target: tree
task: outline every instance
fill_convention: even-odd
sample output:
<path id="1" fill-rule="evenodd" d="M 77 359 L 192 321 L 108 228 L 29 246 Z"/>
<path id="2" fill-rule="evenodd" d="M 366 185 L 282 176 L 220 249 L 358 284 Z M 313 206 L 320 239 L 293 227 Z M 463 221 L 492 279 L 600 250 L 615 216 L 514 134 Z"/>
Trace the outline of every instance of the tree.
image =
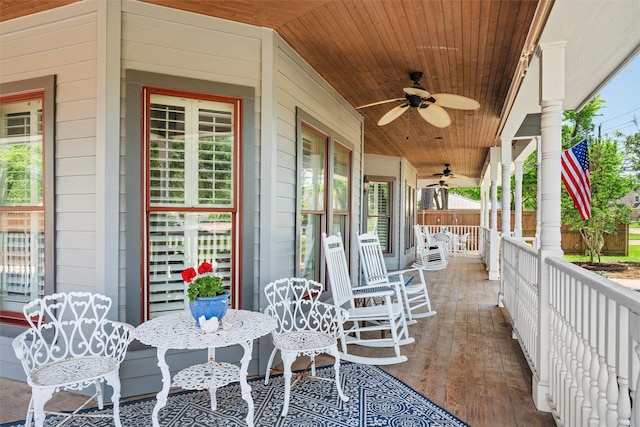
<path id="1" fill-rule="evenodd" d="M 453 188 L 449 190 L 452 194 L 457 194 L 472 200 L 481 200 L 481 192 L 479 187 L 461 187 L 459 188 Z"/>
<path id="2" fill-rule="evenodd" d="M 591 217 L 584 222 L 577 210 L 573 205 L 573 201 L 564 186 L 562 190 L 562 218 L 564 223 L 569 225 L 571 230 L 578 230 L 588 247 L 587 252 L 592 263 L 596 255 L 601 262 L 601 252 L 604 242 L 604 233 L 615 233 L 619 222 L 628 223 L 630 208 L 617 201 L 638 186 L 638 181 L 636 177 L 624 173 L 623 160 L 623 155 L 616 140 L 609 138 L 598 138 L 592 137 L 589 141 L 591 196 Z M 580 112 L 570 111 L 565 111 L 564 115 L 565 123 L 562 128 L 563 144 L 563 149 L 569 148 L 579 141 L 582 135 L 592 134 L 594 129 L 593 118 L 605 102 L 597 99 L 587 104 Z"/>
<path id="3" fill-rule="evenodd" d="M 640 132 L 636 132 L 635 134 L 625 136 L 621 134 L 618 134 L 619 137 L 624 138 L 623 143 L 626 152 L 625 156 L 624 165 L 626 171 L 636 176 L 636 178 L 640 179 Z"/>

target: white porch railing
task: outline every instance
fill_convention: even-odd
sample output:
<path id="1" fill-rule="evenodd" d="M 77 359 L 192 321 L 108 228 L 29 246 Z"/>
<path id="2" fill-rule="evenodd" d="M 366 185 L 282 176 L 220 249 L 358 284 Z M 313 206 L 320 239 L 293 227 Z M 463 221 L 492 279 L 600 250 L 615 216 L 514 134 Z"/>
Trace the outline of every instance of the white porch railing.
<path id="1" fill-rule="evenodd" d="M 502 288 L 504 303 L 513 325 L 514 332 L 530 364 L 535 384 L 547 384 L 546 398 L 558 425 L 575 427 L 625 426 L 640 427 L 640 408 L 635 398 L 640 380 L 640 293 L 634 291 L 572 264 L 556 258 L 547 258 L 544 267 L 549 271 L 549 283 L 541 282 L 538 255 L 535 250 L 512 238 L 503 238 L 502 243 Z M 549 319 L 549 330 L 541 330 L 542 318 Z M 547 354 L 541 354 L 540 348 L 550 348 Z M 539 292 L 543 286 L 548 286 L 548 292 Z M 540 299 L 540 294 L 549 296 L 546 301 Z"/>
<path id="2" fill-rule="evenodd" d="M 524 243 L 514 239 L 505 240 L 502 257 L 501 275 L 504 306 L 511 319 L 514 337 L 518 340 L 533 373 L 539 365 L 537 346 L 538 338 L 538 316 L 539 312 L 538 295 L 538 259 L 536 251 Z"/>

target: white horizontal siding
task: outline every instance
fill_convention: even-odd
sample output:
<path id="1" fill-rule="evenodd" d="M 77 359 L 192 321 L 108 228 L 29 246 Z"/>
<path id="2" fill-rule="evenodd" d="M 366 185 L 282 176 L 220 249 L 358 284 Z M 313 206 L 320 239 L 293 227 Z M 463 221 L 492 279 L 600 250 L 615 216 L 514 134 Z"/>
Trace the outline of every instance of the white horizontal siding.
<path id="1" fill-rule="evenodd" d="M 95 251 L 91 250 L 74 249 L 70 249 L 62 252 L 57 258 L 57 263 L 61 266 L 71 267 L 94 268 L 96 263 L 95 256 Z"/>
<path id="2" fill-rule="evenodd" d="M 56 75 L 56 195 L 46 194 L 47 198 L 56 197 L 56 257 L 55 282 L 57 291 L 82 289 L 94 292 L 95 280 L 96 174 L 96 89 L 97 39 L 98 35 L 96 2 L 79 2 L 71 5 L 2 23 L 0 30 L 0 62 L 0 81 L 9 82 L 50 75 Z"/>
<path id="3" fill-rule="evenodd" d="M 72 176 L 62 176 L 57 178 L 56 182 L 59 188 L 65 189 L 65 191 L 59 190 L 57 191 L 57 195 L 75 194 L 93 194 L 95 191 L 95 176 L 86 176 L 82 179 L 78 179 Z"/>
<path id="4" fill-rule="evenodd" d="M 336 133 L 340 141 L 353 148 L 353 161 L 352 194 L 351 221 L 352 232 L 356 233 L 360 219 L 360 183 L 361 169 L 360 165 L 361 153 L 361 116 L 320 76 L 281 39 L 276 37 L 278 41 L 275 71 L 277 130 L 277 164 L 275 181 L 277 194 L 275 194 L 276 206 L 274 214 L 275 226 L 271 242 L 273 249 L 274 278 L 294 275 L 296 256 L 295 252 L 296 190 L 297 171 L 296 110 L 300 108 L 324 126 Z M 354 262 L 350 265 L 358 265 Z"/>
<path id="5" fill-rule="evenodd" d="M 123 6 L 122 39 L 122 63 L 124 69 L 133 69 L 231 84 L 256 87 L 258 94 L 260 85 L 261 32 L 258 28 L 232 22 L 139 2 L 125 2 Z"/>
<path id="6" fill-rule="evenodd" d="M 95 250 L 96 245 L 95 232 L 91 231 L 80 231 L 74 230 L 70 231 L 66 230 L 60 230 L 56 232 L 56 249 L 59 257 L 63 250 L 72 249 L 76 249 Z"/>
<path id="7" fill-rule="evenodd" d="M 71 138 L 60 141 L 56 144 L 56 155 L 58 159 L 73 158 L 79 158 L 94 157 L 96 153 L 96 148 L 94 142 L 94 137 L 88 138 Z M 95 192 L 95 176 L 93 176 L 90 181 L 83 180 L 82 182 L 65 180 L 60 177 L 57 181 L 58 188 L 57 191 L 58 194 L 72 190 L 77 190 L 85 194 L 88 183 L 92 184 L 91 192 Z M 85 191 L 81 191 L 79 187 L 85 188 Z"/>

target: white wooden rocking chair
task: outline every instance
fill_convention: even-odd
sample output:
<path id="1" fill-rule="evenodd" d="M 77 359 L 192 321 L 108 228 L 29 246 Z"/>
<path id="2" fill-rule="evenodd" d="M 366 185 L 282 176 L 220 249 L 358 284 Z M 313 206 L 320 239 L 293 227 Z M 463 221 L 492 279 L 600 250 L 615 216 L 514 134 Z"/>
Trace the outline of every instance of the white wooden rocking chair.
<path id="1" fill-rule="evenodd" d="M 341 359 L 357 363 L 380 365 L 386 365 L 400 363 L 406 361 L 407 357 L 401 354 L 400 346 L 414 342 L 413 338 L 409 336 L 399 283 L 391 283 L 391 286 L 352 286 L 342 240 L 340 234 L 328 236 L 323 232 L 322 240 L 333 304 L 348 310 L 350 323 L 344 327 L 344 333 L 341 339 Z M 383 357 L 369 357 L 350 354 L 347 347 L 351 344 L 373 347 L 389 347 L 394 349 L 395 356 Z M 369 301 L 373 298 L 382 300 L 382 304 L 365 305 L 358 302 Z"/>
<path id="2" fill-rule="evenodd" d="M 53 413 L 59 415 L 66 416 L 58 426 L 74 416 L 95 397 L 99 408 L 103 410 L 103 399 L 102 382 L 106 381 L 112 388 L 113 416 L 115 426 L 120 427 L 119 410 L 120 387 L 119 368 L 125 356 L 128 345 L 134 338 L 134 327 L 125 323 L 107 320 L 106 316 L 111 306 L 111 299 L 103 295 L 83 292 L 53 294 L 30 302 L 23 307 L 24 316 L 30 325 L 29 329 L 17 336 L 12 343 L 15 354 L 21 362 L 27 377 L 27 383 L 32 387 L 32 396 L 29 404 L 25 425 L 30 426 L 33 418 L 37 427 L 43 427 L 45 416 L 44 406 L 54 393 L 60 390 L 81 390 L 95 384 L 96 393 L 73 413 Z M 95 415 L 101 417 L 106 415 Z"/>
<path id="3" fill-rule="evenodd" d="M 385 263 L 381 245 L 377 235 L 370 233 L 365 233 L 358 236 L 358 247 L 361 266 L 366 285 L 371 286 L 388 286 L 399 282 L 401 288 L 407 321 L 409 325 L 416 323 L 416 318 L 428 317 L 437 314 L 432 309 L 422 268 L 413 268 L 388 272 Z M 414 272 L 418 275 L 419 283 L 414 282 L 414 277 L 406 274 Z"/>
<path id="4" fill-rule="evenodd" d="M 336 389 L 340 398 L 344 401 L 350 400 L 343 393 L 339 376 L 340 358 L 337 343 L 337 336 L 341 335 L 343 324 L 348 316 L 348 312 L 342 308 L 320 302 L 319 298 L 322 292 L 323 285 L 317 282 L 301 278 L 278 279 L 268 284 L 264 290 L 269 305 L 264 312 L 277 320 L 276 330 L 272 332 L 272 336 L 274 347 L 268 362 L 264 383 L 268 384 L 271 366 L 278 350 L 281 352 L 284 370 L 283 378 L 285 383 L 283 408 L 281 414 L 282 418 L 287 415 L 289 404 L 292 372 L 290 368 L 297 357 L 305 355 L 311 358 L 311 377 L 318 379 L 326 380 L 326 378 L 317 377 L 315 369 L 315 356 L 322 353 L 329 354 L 335 358 L 334 367 Z"/>
<path id="5" fill-rule="evenodd" d="M 417 257 L 416 262 L 411 266 L 414 267 L 429 271 L 440 270 L 446 268 L 448 262 L 447 259 L 447 249 L 439 242 L 427 243 L 427 234 L 423 233 L 420 226 L 421 225 L 414 225 L 414 229 L 417 251 Z"/>

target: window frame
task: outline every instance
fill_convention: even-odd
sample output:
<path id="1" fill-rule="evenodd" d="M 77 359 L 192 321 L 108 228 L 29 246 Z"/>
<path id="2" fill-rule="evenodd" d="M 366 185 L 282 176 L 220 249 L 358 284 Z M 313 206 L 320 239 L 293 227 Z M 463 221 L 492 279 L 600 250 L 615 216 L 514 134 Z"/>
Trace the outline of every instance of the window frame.
<path id="1" fill-rule="evenodd" d="M 350 259 L 351 237 L 352 223 L 353 219 L 352 210 L 353 205 L 351 196 L 353 191 L 354 147 L 346 139 L 298 107 L 296 111 L 297 135 L 297 165 L 296 176 L 298 181 L 296 185 L 296 226 L 295 233 L 296 237 L 295 252 L 295 275 L 301 278 L 302 216 L 306 212 L 301 209 L 302 194 L 301 173 L 303 169 L 302 160 L 302 130 L 305 129 L 319 135 L 326 137 L 324 175 L 324 210 L 316 212 L 320 215 L 320 228 L 317 238 L 318 268 L 316 281 L 326 283 L 326 272 L 322 250 L 321 236 L 323 232 L 330 234 L 334 226 L 334 218 L 336 214 L 345 217 L 346 231 L 342 237 L 348 263 Z M 339 211 L 334 209 L 333 196 L 334 169 L 336 146 L 349 152 L 348 211 Z"/>
<path id="2" fill-rule="evenodd" d="M 20 100 L 32 99 L 37 97 L 42 99 L 42 194 L 42 208 L 30 206 L 28 210 L 40 210 L 44 212 L 44 280 L 43 295 L 34 295 L 32 299 L 56 292 L 55 291 L 55 268 L 56 264 L 55 247 L 55 119 L 56 115 L 55 106 L 56 75 L 51 75 L 13 82 L 0 83 L 0 102 L 12 102 Z M 4 310 L 0 310 L 0 322 L 3 323 L 23 326 L 28 324 L 22 312 L 16 312 Z M 5 211 L 26 210 L 16 206 L 0 207 L 0 210 Z"/>
<path id="3" fill-rule="evenodd" d="M 145 249 L 140 246 L 144 236 L 144 201 L 143 172 L 145 168 L 144 161 L 142 108 L 144 104 L 142 86 L 151 86 L 179 92 L 190 92 L 242 99 L 238 121 L 238 125 L 241 130 L 242 145 L 238 154 L 239 166 L 238 187 L 239 195 L 237 199 L 238 207 L 235 265 L 238 281 L 237 308 L 255 309 L 252 290 L 255 274 L 254 248 L 256 237 L 255 215 L 256 191 L 253 184 L 256 179 L 256 167 L 255 88 L 251 87 L 129 69 L 125 73 L 126 87 L 125 146 L 123 150 L 126 178 L 125 189 L 121 194 L 126 203 L 124 239 L 127 250 L 123 267 L 125 271 L 126 322 L 136 325 L 145 320 L 146 307 L 142 295 L 142 287 L 145 283 L 144 269 L 142 256 Z"/>
<path id="4" fill-rule="evenodd" d="M 240 308 L 242 275 L 237 266 L 237 246 L 239 229 L 242 224 L 238 221 L 239 205 L 239 196 L 241 192 L 241 183 L 239 179 L 240 158 L 238 154 L 241 150 L 242 140 L 242 134 L 240 126 L 240 112 L 242 108 L 242 102 L 240 98 L 169 89 L 144 85 L 142 89 L 145 102 L 143 104 L 145 120 L 143 125 L 144 135 L 143 148 L 144 152 L 145 176 L 145 206 L 144 243 L 145 251 L 143 255 L 144 263 L 147 269 L 143 299 L 145 310 L 145 319 L 151 319 L 151 294 L 150 251 L 151 215 L 166 213 L 197 214 L 213 214 L 218 213 L 229 214 L 231 218 L 231 242 L 230 255 L 231 269 L 230 274 L 231 290 L 231 307 Z M 202 207 L 196 206 L 171 205 L 164 203 L 154 203 L 150 194 L 151 170 L 150 144 L 151 140 L 151 127 L 147 126 L 152 120 L 150 112 L 152 101 L 154 95 L 176 99 L 189 99 L 185 103 L 192 104 L 202 101 L 208 101 L 232 105 L 234 122 L 232 128 L 234 136 L 232 166 L 232 179 L 231 204 L 225 207 L 213 206 Z M 192 112 L 185 124 L 194 125 L 193 119 L 198 120 L 199 117 Z M 190 181 L 184 177 L 185 187 Z"/>

